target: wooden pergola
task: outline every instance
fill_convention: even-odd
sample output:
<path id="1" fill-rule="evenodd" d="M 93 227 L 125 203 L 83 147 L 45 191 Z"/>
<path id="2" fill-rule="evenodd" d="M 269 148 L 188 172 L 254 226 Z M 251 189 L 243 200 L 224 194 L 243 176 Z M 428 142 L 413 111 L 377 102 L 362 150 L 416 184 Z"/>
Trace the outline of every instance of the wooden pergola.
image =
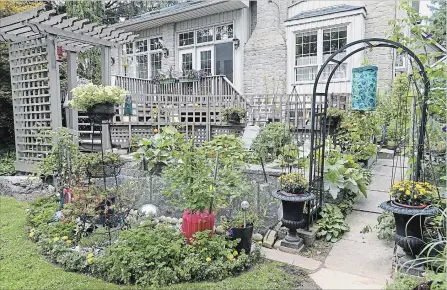
<path id="1" fill-rule="evenodd" d="M 24 12 L 0 19 L 0 40 L 9 42 L 9 53 L 16 147 L 16 170 L 28 172 L 32 170 L 35 163 L 43 159 L 51 149 L 52 145 L 40 130 L 54 129 L 62 126 L 62 108 L 60 95 L 59 70 L 57 59 L 57 47 L 61 47 L 67 52 L 68 82 L 68 93 L 77 85 L 77 53 L 97 46 L 101 46 L 102 85 L 111 85 L 111 47 L 117 47 L 133 40 L 137 35 L 121 29 L 95 23 L 62 14 L 57 15 L 55 10 L 47 10 L 42 6 Z M 78 111 L 69 109 L 66 113 L 67 127 L 76 131 L 78 127 Z M 102 140 L 104 149 L 110 147 L 108 134 L 108 130 L 103 130 L 104 134 Z M 68 98 L 72 97 L 70 92 Z"/>

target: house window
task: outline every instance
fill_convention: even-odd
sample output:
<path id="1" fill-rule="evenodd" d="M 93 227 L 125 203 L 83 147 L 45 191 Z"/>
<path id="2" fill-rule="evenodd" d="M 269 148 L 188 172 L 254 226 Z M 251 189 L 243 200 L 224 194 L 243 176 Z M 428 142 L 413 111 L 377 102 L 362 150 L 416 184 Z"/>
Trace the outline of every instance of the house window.
<path id="1" fill-rule="evenodd" d="M 154 77 L 158 75 L 160 70 L 161 70 L 161 67 L 162 53 L 153 53 L 155 54 L 151 54 L 151 76 Z"/>
<path id="2" fill-rule="evenodd" d="M 203 43 L 213 41 L 213 29 L 211 28 L 205 28 L 207 29 L 203 29 L 197 30 L 197 43 Z"/>
<path id="3" fill-rule="evenodd" d="M 146 54 L 142 55 L 137 55 L 136 58 L 137 77 L 138 78 L 147 79 L 148 77 L 148 55 Z"/>
<path id="4" fill-rule="evenodd" d="M 295 82 L 305 82 L 314 80 L 319 69 L 324 62 L 329 58 L 331 54 L 343 47 L 347 42 L 347 27 L 345 26 L 302 32 L 298 32 L 296 35 L 295 66 Z M 334 74 L 333 79 L 341 79 L 346 78 L 347 65 L 346 63 L 342 63 Z M 333 63 L 329 63 L 325 68 L 322 75 L 322 79 L 327 79 L 332 70 L 337 65 Z M 345 51 L 337 55 L 337 59 L 340 60 L 346 55 L 346 51 Z M 322 56 L 322 58 L 317 56 Z"/>
<path id="5" fill-rule="evenodd" d="M 207 51 L 201 51 L 200 54 L 200 60 L 201 64 L 200 65 L 200 69 L 204 71 L 209 75 L 211 75 L 212 71 L 212 64 L 211 51 L 209 50 Z"/>
<path id="6" fill-rule="evenodd" d="M 150 49 L 151 51 L 161 49 L 163 48 L 162 41 L 162 37 L 156 37 L 158 38 L 154 38 L 150 39 Z"/>
<path id="7" fill-rule="evenodd" d="M 135 45 L 135 53 L 137 53 L 146 52 L 147 50 L 147 40 L 140 40 L 142 41 L 137 41 Z"/>
<path id="8" fill-rule="evenodd" d="M 184 74 L 185 74 L 193 69 L 193 66 L 192 53 L 186 53 L 182 54 L 182 70 Z"/>
<path id="9" fill-rule="evenodd" d="M 128 44 L 124 44 L 123 47 L 123 53 L 126 54 L 132 54 L 133 52 L 133 43 L 126 43 Z"/>
<path id="10" fill-rule="evenodd" d="M 233 25 L 231 24 L 227 25 L 219 26 L 216 27 L 216 40 L 222 40 L 229 39 L 233 38 Z"/>
<path id="11" fill-rule="evenodd" d="M 310 32 L 298 33 L 296 36 L 296 46 L 295 69 L 295 79 L 297 82 L 304 81 L 310 81 L 315 78 L 318 69 L 317 56 L 317 39 L 318 31 L 308 31 Z"/>
<path id="12" fill-rule="evenodd" d="M 179 46 L 184 46 L 194 44 L 194 33 L 192 30 L 191 32 L 181 33 L 179 35 Z"/>

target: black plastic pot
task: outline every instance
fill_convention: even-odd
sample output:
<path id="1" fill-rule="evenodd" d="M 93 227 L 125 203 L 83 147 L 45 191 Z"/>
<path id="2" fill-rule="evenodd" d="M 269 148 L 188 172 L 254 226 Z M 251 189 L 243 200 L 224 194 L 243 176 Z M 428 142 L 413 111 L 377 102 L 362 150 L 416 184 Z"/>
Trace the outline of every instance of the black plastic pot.
<path id="1" fill-rule="evenodd" d="M 93 121 L 95 122 L 99 122 L 111 119 L 115 114 L 115 107 L 113 103 L 106 102 L 108 103 L 100 103 L 95 105 L 86 111 L 87 116 Z"/>
<path id="2" fill-rule="evenodd" d="M 247 225 L 247 227 L 243 228 L 232 228 L 229 230 L 231 239 L 233 240 L 240 239 L 240 242 L 236 245 L 235 249 L 240 253 L 243 249 L 247 255 L 248 254 L 249 254 L 251 250 L 252 239 L 253 231 L 253 226 L 251 225 Z"/>
<path id="3" fill-rule="evenodd" d="M 238 113 L 236 112 L 231 112 L 228 117 L 228 123 L 233 124 L 240 124 L 241 120 L 241 119 Z"/>

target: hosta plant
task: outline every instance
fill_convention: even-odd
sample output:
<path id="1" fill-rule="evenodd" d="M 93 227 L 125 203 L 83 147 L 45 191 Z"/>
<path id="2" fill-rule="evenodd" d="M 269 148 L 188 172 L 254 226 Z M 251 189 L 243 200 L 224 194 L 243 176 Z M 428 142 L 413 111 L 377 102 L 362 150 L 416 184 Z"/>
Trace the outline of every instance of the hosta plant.
<path id="1" fill-rule="evenodd" d="M 344 219 L 344 216 L 340 210 L 336 205 L 329 204 L 325 204 L 322 208 L 320 214 L 322 218 L 317 222 L 317 237 L 325 240 L 331 242 L 335 242 L 340 239 L 344 232 L 349 231 L 349 228 Z"/>
<path id="2" fill-rule="evenodd" d="M 307 191 L 308 187 L 308 182 L 303 175 L 302 175 L 298 173 L 290 173 L 282 175 L 277 179 L 280 184 L 282 190 L 288 193 L 297 194 L 303 194 Z"/>
<path id="3" fill-rule="evenodd" d="M 376 227 L 378 231 L 378 238 L 382 240 L 394 241 L 396 229 L 396 225 L 394 217 L 392 213 L 386 212 L 384 212 L 379 215 L 377 219 L 378 223 Z"/>
<path id="4" fill-rule="evenodd" d="M 427 205 L 431 204 L 433 200 L 437 197 L 437 188 L 426 182 L 417 182 L 410 180 L 405 181 L 401 181 L 394 183 L 391 189 L 390 195 L 396 201 L 403 204 L 415 206 Z"/>
<path id="5" fill-rule="evenodd" d="M 72 91 L 74 97 L 70 102 L 71 106 L 76 109 L 86 111 L 94 106 L 98 104 L 109 103 L 116 105 L 124 103 L 125 97 L 127 92 L 121 88 L 116 86 L 107 86 L 95 85 L 89 82 L 89 84 L 75 88 Z"/>

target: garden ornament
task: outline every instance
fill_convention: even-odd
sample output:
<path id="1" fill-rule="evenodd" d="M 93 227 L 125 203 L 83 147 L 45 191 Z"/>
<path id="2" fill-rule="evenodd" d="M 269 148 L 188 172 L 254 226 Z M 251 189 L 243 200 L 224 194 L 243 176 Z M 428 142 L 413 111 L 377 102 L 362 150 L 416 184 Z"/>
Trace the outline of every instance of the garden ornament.
<path id="1" fill-rule="evenodd" d="M 142 216 L 149 217 L 154 217 L 158 216 L 159 211 L 157 206 L 156 206 L 152 204 L 145 204 L 140 207 L 139 212 Z"/>
<path id="2" fill-rule="evenodd" d="M 241 207 L 243 211 L 244 217 L 244 228 L 246 228 L 246 211 L 249 207 L 249 205 L 248 201 L 244 201 L 241 203 Z"/>

